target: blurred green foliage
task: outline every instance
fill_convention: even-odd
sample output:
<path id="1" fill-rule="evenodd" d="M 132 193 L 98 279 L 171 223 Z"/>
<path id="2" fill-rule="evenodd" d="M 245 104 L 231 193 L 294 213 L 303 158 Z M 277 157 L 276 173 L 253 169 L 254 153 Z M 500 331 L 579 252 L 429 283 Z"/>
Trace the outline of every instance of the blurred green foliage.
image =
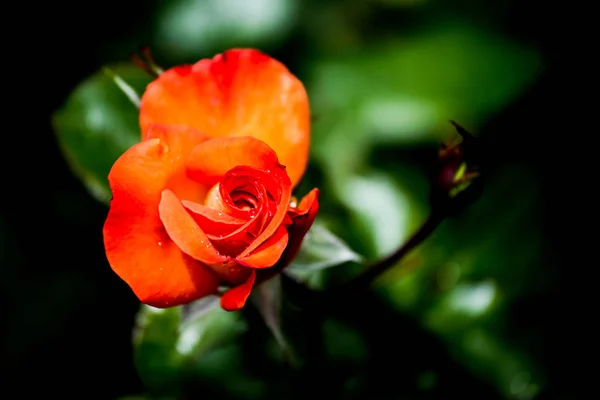
<path id="1" fill-rule="evenodd" d="M 306 84 L 314 117 L 311 165 L 296 194 L 301 195 L 315 185 L 321 188 L 322 210 L 312 235 L 322 240 L 305 247 L 292 272 L 316 289 L 347 279 L 363 267 L 356 261 L 384 256 L 402 243 L 427 215 L 428 167 L 440 141 L 450 138 L 454 131 L 447 119 L 459 121 L 475 133 L 526 90 L 540 73 L 541 57 L 535 50 L 502 33 L 494 23 L 477 24 L 477 17 L 494 20 L 490 12 L 471 4 L 459 12 L 432 0 L 329 1 L 259 0 L 237 1 L 178 0 L 155 5 L 151 41 L 156 58 L 166 67 L 183 62 L 193 62 L 230 47 L 253 46 L 280 57 Z M 373 299 L 349 301 L 353 308 L 328 317 L 304 316 L 284 307 L 283 327 L 305 367 L 299 371 L 287 370 L 275 342 L 252 309 L 230 315 L 217 307 L 182 324 L 182 307 L 162 311 L 141 306 L 134 335 L 136 365 L 150 396 L 174 396 L 191 391 L 239 399 L 288 396 L 302 398 L 305 379 L 326 383 L 323 391 L 336 398 L 413 398 L 441 387 L 438 399 L 443 397 L 444 374 L 452 371 L 423 361 L 416 367 L 402 366 L 407 377 L 383 384 L 376 375 L 387 376 L 384 346 L 393 354 L 440 341 L 439 356 L 469 372 L 455 379 L 463 385 L 490 384 L 480 395 L 522 400 L 534 399 L 545 384 L 544 368 L 529 354 L 526 333 L 508 333 L 508 314 L 516 299 L 540 288 L 540 226 L 535 204 L 540 198 L 535 175 L 524 166 L 507 164 L 496 167 L 483 198 L 464 215 L 448 221 L 422 246 L 376 282 Z M 105 177 L 116 158 L 139 138 L 136 109 L 110 77 L 100 72 L 77 87 L 53 120 L 64 156 L 95 198 L 105 202 L 110 198 Z M 141 94 L 149 78 L 130 66 L 110 68 Z M 377 30 L 385 13 L 411 20 L 387 30 Z M 403 329 L 413 324 L 423 331 L 402 336 Z M 332 242 L 336 245 L 317 252 L 317 245 Z M 377 397 L 376 389 L 387 390 L 387 396 Z M 325 225 L 344 241 L 328 235 Z M 389 327 L 390 319 L 400 328 Z"/>
<path id="2" fill-rule="evenodd" d="M 108 71 L 103 70 L 87 80 L 75 89 L 64 106 L 54 116 L 53 122 L 63 153 L 74 171 L 86 186 L 92 195 L 107 204 L 111 196 L 107 178 L 110 169 L 116 160 L 126 149 L 139 142 L 141 138 L 138 115 L 138 109 L 116 84 L 110 74 L 114 74 L 141 94 L 152 78 L 132 64 L 125 64 L 110 67 Z"/>

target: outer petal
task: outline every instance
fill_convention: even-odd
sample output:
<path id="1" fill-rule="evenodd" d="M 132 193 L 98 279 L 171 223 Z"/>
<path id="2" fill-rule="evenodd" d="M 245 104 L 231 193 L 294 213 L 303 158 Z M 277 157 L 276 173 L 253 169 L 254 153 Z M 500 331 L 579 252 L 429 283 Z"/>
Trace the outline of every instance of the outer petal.
<path id="1" fill-rule="evenodd" d="M 304 197 L 296 209 L 291 213 L 293 221 L 292 225 L 288 227 L 289 239 L 286 249 L 277 263 L 273 268 L 257 270 L 257 283 L 265 281 L 277 274 L 291 263 L 297 254 L 301 246 L 304 237 L 312 225 L 315 219 L 319 209 L 318 197 L 319 195 L 319 190 L 315 188 L 308 194 Z"/>
<path id="2" fill-rule="evenodd" d="M 293 217 L 293 225 L 289 228 L 290 240 L 285 252 L 280 261 L 284 267 L 286 266 L 294 259 L 300 248 L 304 237 L 312 225 L 318 213 L 319 207 L 318 198 L 320 193 L 319 189 L 315 188 L 302 199 L 296 210 L 296 216 Z"/>
<path id="3" fill-rule="evenodd" d="M 223 309 L 227 311 L 236 311 L 242 308 L 245 304 L 245 303 L 251 292 L 256 279 L 256 273 L 253 269 L 251 273 L 246 282 L 227 291 L 221 298 L 220 304 Z"/>
<path id="4" fill-rule="evenodd" d="M 263 140 L 277 152 L 280 162 L 287 166 L 289 175 L 294 185 L 299 181 L 306 167 L 310 135 L 310 120 L 308 99 L 303 84 L 279 62 L 256 50 L 248 49 L 234 49 L 218 55 L 211 59 L 202 60 L 192 66 L 181 66 L 165 71 L 153 82 L 149 84 L 141 100 L 140 123 L 143 131 L 150 123 L 179 124 L 192 126 L 214 137 L 241 136 L 250 136 Z"/>
<path id="5" fill-rule="evenodd" d="M 114 271 L 127 283 L 142 302 L 157 307 L 168 307 L 186 303 L 217 291 L 218 283 L 216 276 L 201 263 L 184 254 L 169 238 L 159 217 L 158 207 L 162 190 L 171 183 L 181 190 L 188 187 L 185 181 L 178 175 L 183 169 L 177 142 L 181 137 L 171 143 L 169 135 L 167 131 L 163 139 L 151 138 L 132 147 L 117 160 L 110 172 L 109 179 L 113 195 L 108 216 L 103 229 L 105 247 L 108 260 Z"/>
<path id="6" fill-rule="evenodd" d="M 153 139 L 160 139 L 165 158 L 165 162 L 160 166 L 161 170 L 165 175 L 165 179 L 163 188 L 171 189 L 180 199 L 199 202 L 203 202 L 209 187 L 189 179 L 186 168 L 185 162 L 189 157 L 194 148 L 204 142 L 208 141 L 210 137 L 195 129 L 187 126 L 150 124 L 146 132 L 146 140 Z M 160 170 L 150 171 L 152 177 L 160 172 Z M 163 183 L 160 181 L 153 182 L 159 186 Z"/>

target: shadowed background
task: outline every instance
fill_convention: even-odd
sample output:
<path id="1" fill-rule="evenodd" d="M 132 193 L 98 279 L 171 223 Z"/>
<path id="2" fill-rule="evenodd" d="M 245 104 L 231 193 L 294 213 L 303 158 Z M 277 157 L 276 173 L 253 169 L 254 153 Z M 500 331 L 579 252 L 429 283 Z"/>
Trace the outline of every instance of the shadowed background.
<path id="1" fill-rule="evenodd" d="M 323 394 L 333 398 L 422 399 L 464 398 L 505 399 L 572 398 L 575 378 L 568 366 L 570 313 L 565 302 L 573 291 L 558 244 L 565 244 L 557 209 L 562 199 L 549 189 L 556 172 L 549 159 L 562 145 L 542 138 L 556 127 L 546 119 L 559 111 L 555 95 L 563 87 L 556 55 L 561 45 L 546 18 L 539 18 L 541 2 L 492 1 L 384 0 L 310 1 L 288 0 L 189 0 L 122 2 L 108 0 L 95 7 L 55 2 L 28 20 L 38 37 L 36 43 L 21 43 L 15 53 L 24 74 L 38 86 L 19 103 L 27 105 L 26 134 L 16 136 L 14 148 L 25 149 L 32 171 L 5 178 L 19 196 L 4 196 L 0 226 L 2 333 L 0 360 L 7 389 L 17 384 L 20 396 L 42 392 L 64 398 L 124 398 L 152 391 L 154 372 L 148 365 L 165 359 L 150 353 L 145 371 L 135 367 L 131 334 L 139 304 L 126 285 L 111 271 L 104 256 L 101 230 L 107 210 L 101 188 L 67 163 L 52 128 L 52 114 L 59 109 L 70 119 L 67 97 L 80 83 L 108 64 L 126 62 L 139 45 L 150 44 L 157 62 L 164 67 L 203 59 L 231 47 L 255 46 L 282 61 L 306 84 L 314 116 L 311 164 L 297 196 L 318 185 L 322 192 L 321 221 L 362 255 L 375 259 L 402 243 L 427 215 L 427 177 L 438 143 L 454 134 L 448 119 L 456 120 L 483 140 L 489 175 L 484 196 L 465 214 L 444 223 L 425 244 L 400 265 L 378 279 L 369 298 L 354 299 L 322 324 L 322 342 L 328 359 L 320 368 L 290 378 L 266 352 L 267 329 L 242 330 L 236 345 L 191 369 L 191 385 L 211 398 L 256 398 Z M 67 130 L 61 140 L 85 150 L 84 167 L 101 172 L 107 162 L 103 152 Z M 350 264 L 319 272 L 312 282 L 316 285 L 350 276 L 360 269 Z M 110 107 L 93 103 L 98 113 L 89 116 L 88 127 L 115 120 Z M 123 122 L 123 140 L 135 142 L 135 120 Z M 302 336 L 305 328 L 300 323 L 294 335 Z M 84 92 L 77 102 L 91 101 Z"/>

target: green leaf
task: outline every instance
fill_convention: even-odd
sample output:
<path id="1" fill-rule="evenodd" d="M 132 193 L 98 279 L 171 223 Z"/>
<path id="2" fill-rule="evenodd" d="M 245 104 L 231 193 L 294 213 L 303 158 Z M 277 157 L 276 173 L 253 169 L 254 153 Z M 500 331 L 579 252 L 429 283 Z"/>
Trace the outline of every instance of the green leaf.
<path id="1" fill-rule="evenodd" d="M 93 197 L 102 202 L 107 203 L 111 197 L 107 176 L 114 162 L 130 147 L 140 141 L 139 118 L 139 111 L 133 103 L 136 93 L 140 97 L 151 79 L 147 74 L 132 64 L 118 64 L 104 69 L 91 76 L 75 88 L 64 104 L 53 116 L 53 124 L 59 145 L 72 170 L 84 184 Z"/>
<path id="2" fill-rule="evenodd" d="M 449 118 L 459 120 L 475 131 L 522 93 L 532 84 L 541 69 L 541 57 L 536 51 L 510 39 L 484 26 L 476 26 L 464 20 L 448 18 L 409 32 L 403 32 L 392 38 L 375 41 L 366 46 L 352 46 L 345 54 L 334 53 L 305 67 L 310 73 L 306 80 L 311 99 L 311 110 L 319 118 L 313 128 L 312 155 L 326 175 L 326 180 L 331 187 L 324 190 L 342 202 L 354 200 L 347 194 L 349 181 L 373 165 L 374 151 L 378 148 L 404 147 L 438 142 L 453 134 L 453 129 L 448 123 Z M 370 194 L 373 204 L 378 198 Z"/>
<path id="3" fill-rule="evenodd" d="M 332 267 L 349 262 L 362 262 L 362 257 L 351 249 L 346 243 L 336 236 L 317 220 L 306 235 L 298 254 L 287 270 L 309 270 L 314 271 Z"/>
<path id="4" fill-rule="evenodd" d="M 212 398 L 265 399 L 265 394 L 271 387 L 272 383 L 259 378 L 253 375 L 244 362 L 243 357 L 244 350 L 240 344 L 231 344 L 226 346 L 220 347 L 208 353 L 194 365 L 193 372 L 195 376 L 201 377 L 203 386 L 218 387 L 221 396 L 209 397 Z"/>
<path id="5" fill-rule="evenodd" d="M 394 167 L 401 176 L 397 178 L 374 169 L 369 169 L 360 174 L 356 174 L 337 185 L 342 195 L 341 202 L 351 213 L 350 224 L 355 225 L 362 242 L 366 245 L 369 256 L 382 257 L 394 251 L 408 238 L 425 217 L 424 207 L 417 201 L 417 197 L 414 192 L 418 185 L 422 185 L 424 179 L 411 167 L 398 165 Z"/>
<path id="6" fill-rule="evenodd" d="M 219 306 L 220 302 L 218 296 L 207 296 L 191 303 L 181 306 L 181 325 L 183 326 L 192 323 L 207 313 L 212 311 L 215 308 Z"/>
<path id="7" fill-rule="evenodd" d="M 180 313 L 180 308 L 160 309 L 142 305 L 136 319 L 136 326 L 134 332 L 134 344 L 135 348 L 134 359 L 136 366 L 141 378 L 151 392 L 162 395 L 178 393 L 180 382 L 180 372 L 183 358 L 177 350 L 177 344 L 179 335 Z"/>
<path id="8" fill-rule="evenodd" d="M 327 355 L 330 359 L 347 363 L 359 363 L 364 361 L 368 356 L 368 346 L 360 331 L 355 328 L 333 318 L 327 318 L 324 322 L 322 327 Z"/>
<path id="9" fill-rule="evenodd" d="M 219 307 L 214 306 L 198 314 L 192 319 L 188 319 L 181 324 L 179 332 L 179 340 L 177 344 L 177 351 L 182 355 L 186 357 L 193 357 L 198 360 L 204 355 L 214 349 L 225 345 L 231 342 L 238 336 L 245 332 L 247 328 L 246 322 L 241 317 L 240 312 L 228 312 Z"/>
<path id="10" fill-rule="evenodd" d="M 190 374 L 198 374 L 198 364 L 210 353 L 230 344 L 232 340 L 245 331 L 246 325 L 238 313 L 229 313 L 218 307 L 207 306 L 207 299 L 201 299 L 195 308 L 193 303 L 185 308 L 185 313 L 183 306 L 166 309 L 158 309 L 143 304 L 138 313 L 136 327 L 134 331 L 135 361 L 139 374 L 149 391 L 154 395 L 178 395 L 183 381 Z"/>
<path id="11" fill-rule="evenodd" d="M 376 284 L 378 290 L 395 308 L 420 320 L 422 325 L 441 339 L 457 361 L 463 364 L 475 374 L 492 383 L 508 398 L 531 399 L 541 389 L 544 379 L 539 366 L 520 345 L 517 333 L 506 335 L 506 310 L 511 308 L 513 301 L 537 289 L 543 275 L 539 255 L 539 229 L 534 223 L 539 202 L 538 179 L 526 170 L 513 166 L 506 166 L 490 181 L 482 198 L 461 217 L 445 221 L 439 229 L 398 266 L 382 276 Z"/>
<path id="12" fill-rule="evenodd" d="M 281 278 L 277 276 L 257 286 L 253 291 L 250 297 L 251 300 L 258 310 L 263 318 L 265 324 L 271 332 L 277 344 L 286 363 L 294 367 L 299 365 L 296 357 L 281 327 L 281 315 L 282 295 Z"/>
<path id="13" fill-rule="evenodd" d="M 208 55 L 215 51 L 233 47 L 258 47 L 273 46 L 282 42 L 292 30 L 297 16 L 298 0 L 250 0 L 246 1 L 228 0 L 172 0 L 163 3 L 158 11 L 154 42 L 159 54 L 177 61 L 195 62 L 201 54 Z"/>

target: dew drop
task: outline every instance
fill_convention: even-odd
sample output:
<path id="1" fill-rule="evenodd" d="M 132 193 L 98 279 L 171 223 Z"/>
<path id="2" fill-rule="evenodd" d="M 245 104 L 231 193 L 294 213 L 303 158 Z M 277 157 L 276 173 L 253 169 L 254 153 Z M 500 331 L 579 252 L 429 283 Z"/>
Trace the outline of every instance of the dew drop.
<path id="1" fill-rule="evenodd" d="M 163 242 L 159 241 L 157 242 L 158 246 L 161 246 L 162 248 L 162 243 Z"/>

